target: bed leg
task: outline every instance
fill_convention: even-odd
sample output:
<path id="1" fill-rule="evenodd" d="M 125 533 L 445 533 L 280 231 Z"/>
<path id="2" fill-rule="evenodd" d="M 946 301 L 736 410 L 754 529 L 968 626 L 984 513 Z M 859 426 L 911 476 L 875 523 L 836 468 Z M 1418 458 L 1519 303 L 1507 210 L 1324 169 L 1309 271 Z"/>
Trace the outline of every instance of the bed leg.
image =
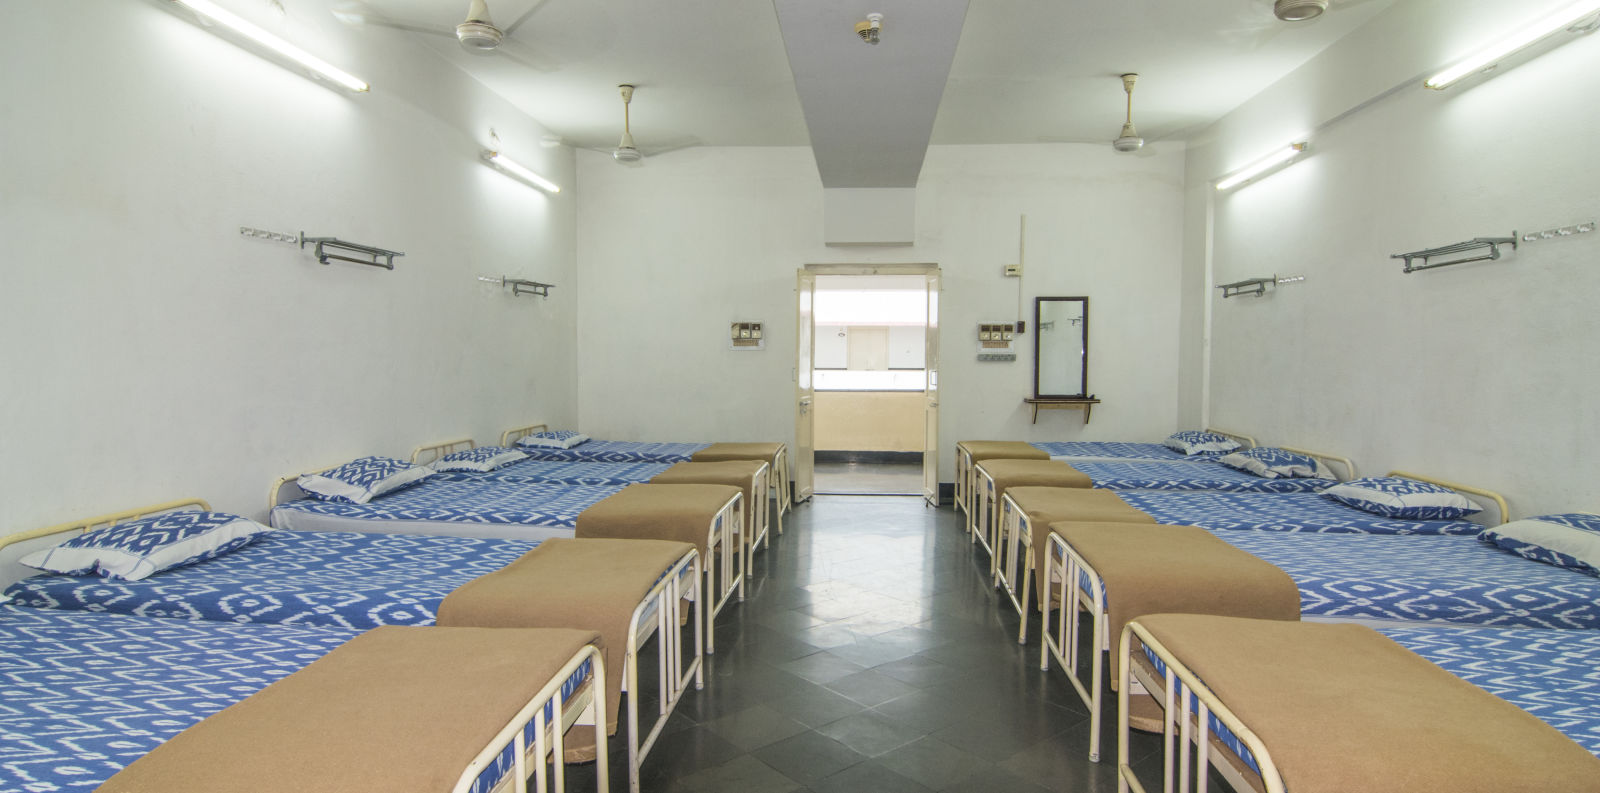
<path id="1" fill-rule="evenodd" d="M 1021 583 L 1016 596 L 1020 612 L 1020 621 L 1017 641 L 1019 645 L 1025 645 L 1027 638 L 1028 621 L 1031 601 L 1028 594 L 1030 587 L 1032 568 L 1034 564 L 1033 550 L 1030 543 L 1027 547 L 1021 574 Z"/>
<path id="2" fill-rule="evenodd" d="M 704 597 L 696 597 L 692 617 L 694 624 L 694 644 L 695 684 L 696 690 L 703 690 L 704 682 L 704 670 L 703 655 L 709 652 L 707 639 L 699 605 Z M 692 568 L 694 572 L 693 579 L 695 588 L 700 586 L 700 557 L 696 554 Z M 681 608 L 681 598 L 678 602 Z"/>

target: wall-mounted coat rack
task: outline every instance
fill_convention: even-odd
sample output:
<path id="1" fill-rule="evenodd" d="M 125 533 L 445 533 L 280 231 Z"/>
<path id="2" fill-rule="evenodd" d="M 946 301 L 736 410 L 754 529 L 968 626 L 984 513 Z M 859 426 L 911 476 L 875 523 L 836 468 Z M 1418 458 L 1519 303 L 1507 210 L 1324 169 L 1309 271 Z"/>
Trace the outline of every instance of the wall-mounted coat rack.
<path id="1" fill-rule="evenodd" d="M 525 294 L 549 298 L 549 289 L 555 285 L 524 279 L 517 279 L 506 276 L 498 277 L 489 277 L 479 276 L 477 280 L 492 283 L 497 283 L 505 287 L 509 287 L 514 296 L 519 296 Z"/>
<path id="2" fill-rule="evenodd" d="M 1501 256 L 1500 246 L 1509 245 L 1514 251 L 1518 245 L 1517 233 L 1513 231 L 1509 237 L 1481 237 L 1459 243 L 1416 251 L 1391 255 L 1391 259 L 1403 259 L 1405 263 L 1403 272 L 1408 274 L 1417 271 L 1479 261 L 1498 260 Z M 1434 257 L 1470 253 L 1483 250 L 1488 252 L 1479 255 L 1462 257 L 1439 262 L 1429 261 Z M 1416 259 L 1421 259 L 1422 264 L 1413 264 Z"/>
<path id="3" fill-rule="evenodd" d="M 1215 288 L 1222 289 L 1224 299 L 1236 296 L 1245 295 L 1260 297 L 1266 295 L 1268 286 L 1276 287 L 1283 284 L 1303 282 L 1306 276 L 1297 276 L 1281 277 L 1276 275 L 1271 277 L 1248 279 L 1226 284 L 1219 284 Z"/>
<path id="4" fill-rule="evenodd" d="M 326 265 L 335 260 L 379 267 L 393 271 L 393 258 L 406 255 L 401 252 L 340 240 L 334 237 L 306 237 L 304 233 L 290 234 L 241 226 L 239 230 L 242 236 L 296 244 L 303 249 L 309 244 L 314 244 L 314 254 L 320 263 Z M 361 254 L 370 258 L 355 258 L 329 253 L 329 249 Z"/>

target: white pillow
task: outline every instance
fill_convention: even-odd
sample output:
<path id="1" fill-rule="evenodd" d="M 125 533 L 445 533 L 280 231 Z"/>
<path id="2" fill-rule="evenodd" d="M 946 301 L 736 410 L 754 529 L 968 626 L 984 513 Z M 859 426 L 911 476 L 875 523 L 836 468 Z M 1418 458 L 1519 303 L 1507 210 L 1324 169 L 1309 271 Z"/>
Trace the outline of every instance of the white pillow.
<path id="1" fill-rule="evenodd" d="M 1480 540 L 1535 561 L 1578 570 L 1593 575 L 1600 575 L 1600 515 L 1581 513 L 1565 513 L 1539 516 L 1511 522 L 1487 529 L 1479 534 Z"/>
<path id="2" fill-rule="evenodd" d="M 1239 448 L 1240 444 L 1232 439 L 1219 434 L 1201 431 L 1182 431 L 1173 434 L 1163 441 L 1163 445 L 1188 455 L 1224 453 Z"/>
<path id="3" fill-rule="evenodd" d="M 391 458 L 372 456 L 358 459 L 332 469 L 299 477 L 297 483 L 302 490 L 313 497 L 322 500 L 362 504 L 379 495 L 406 487 L 435 474 L 434 469 Z"/>
<path id="4" fill-rule="evenodd" d="M 1429 483 L 1397 477 L 1366 477 L 1338 484 L 1320 491 L 1322 495 L 1368 512 L 1389 518 L 1416 520 L 1455 520 L 1482 511 L 1481 507 L 1455 491 Z"/>
<path id="5" fill-rule="evenodd" d="M 19 562 L 29 567 L 69 575 L 98 574 L 107 578 L 135 581 L 169 569 L 210 559 L 248 544 L 273 529 L 236 515 L 217 512 L 184 511 L 166 513 L 110 526 L 85 533 L 62 544 L 24 556 Z"/>
<path id="6" fill-rule="evenodd" d="M 1335 479 L 1331 471 L 1317 458 L 1272 447 L 1258 447 L 1230 453 L 1216 460 L 1220 464 L 1266 478 L 1312 478 Z"/>
<path id="7" fill-rule="evenodd" d="M 589 436 L 573 431 L 556 431 L 529 434 L 518 441 L 519 446 L 547 448 L 568 449 L 589 441 Z"/>
<path id="8" fill-rule="evenodd" d="M 430 464 L 431 468 L 439 472 L 454 471 L 489 472 L 506 465 L 529 458 L 526 453 L 511 448 L 490 446 L 469 449 L 448 454 Z"/>

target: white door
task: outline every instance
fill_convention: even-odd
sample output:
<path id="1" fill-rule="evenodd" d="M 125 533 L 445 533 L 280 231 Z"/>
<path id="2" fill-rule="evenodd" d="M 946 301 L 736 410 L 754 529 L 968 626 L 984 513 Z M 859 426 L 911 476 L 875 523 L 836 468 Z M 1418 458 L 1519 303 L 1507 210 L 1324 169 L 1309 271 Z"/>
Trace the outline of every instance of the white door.
<path id="1" fill-rule="evenodd" d="M 926 384 L 925 389 L 925 421 L 923 463 L 923 487 L 925 500 L 934 507 L 940 504 L 938 465 L 939 448 L 938 441 L 939 369 L 938 311 L 941 286 L 940 273 L 936 270 L 926 274 L 927 302 L 928 306 L 925 345 Z"/>
<path id="2" fill-rule="evenodd" d="M 811 498 L 814 493 L 814 464 L 813 411 L 814 391 L 812 378 L 813 374 L 815 273 L 799 270 L 797 285 L 797 329 L 795 451 L 794 470 L 795 493 L 793 498 L 797 503 Z"/>

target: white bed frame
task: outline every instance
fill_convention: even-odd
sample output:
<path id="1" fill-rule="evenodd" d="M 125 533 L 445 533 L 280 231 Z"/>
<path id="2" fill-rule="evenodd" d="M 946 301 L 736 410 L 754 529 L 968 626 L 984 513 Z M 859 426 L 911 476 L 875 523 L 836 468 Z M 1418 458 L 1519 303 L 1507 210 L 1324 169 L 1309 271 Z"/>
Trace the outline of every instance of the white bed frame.
<path id="1" fill-rule="evenodd" d="M 1045 607 L 1041 620 L 1040 670 L 1049 671 L 1051 656 L 1055 658 L 1090 712 L 1090 760 L 1098 763 L 1103 694 L 1104 658 L 1101 651 L 1111 649 L 1106 605 L 1102 596 L 1103 580 L 1099 573 L 1053 530 L 1048 537 L 1049 545 L 1046 563 L 1047 582 L 1039 582 L 1039 586 L 1052 588 L 1049 603 L 1058 604 L 1057 608 Z M 1494 491 L 1411 473 L 1391 471 L 1389 475 L 1435 484 L 1455 490 L 1484 506 L 1495 506 L 1499 523 L 1507 522 L 1509 516 L 1504 498 Z M 1090 676 L 1086 682 L 1079 672 L 1079 639 L 1080 611 L 1087 611 L 1092 619 L 1091 631 Z M 1087 577 L 1090 589 L 1086 591 L 1077 584 L 1080 573 Z M 1029 560 L 1024 573 L 1025 580 L 1032 568 L 1030 544 Z M 1060 615 L 1052 632 L 1052 612 Z M 1124 688 L 1119 694 L 1119 702 L 1127 696 Z M 1136 529 L 1140 524 L 1128 524 Z"/>
<path id="2" fill-rule="evenodd" d="M 686 663 L 680 623 L 682 599 L 700 602 L 700 560 L 698 550 L 690 547 L 655 583 L 633 610 L 624 658 L 622 691 L 631 693 L 627 700 L 630 791 L 639 793 L 640 767 L 691 683 L 697 691 L 704 686 L 703 658 L 708 632 L 700 608 L 693 608 L 694 633 Z M 1 588 L 39 572 L 16 563 L 16 559 L 29 552 L 58 544 L 87 531 L 151 515 L 191 509 L 210 511 L 209 503 L 200 499 L 184 499 L 123 511 L 21 533 L 0 538 Z M 659 698 L 657 715 L 641 736 L 638 708 L 638 648 L 659 634 L 660 640 L 657 675 Z M 575 667 L 562 673 L 561 682 L 571 675 Z M 482 770 L 481 766 L 468 779 L 468 784 Z M 504 747 L 510 740 L 503 740 L 494 746 Z M 531 716 L 517 723 L 526 725 Z"/>
<path id="3" fill-rule="evenodd" d="M 793 500 L 786 444 L 780 443 L 777 451 L 769 461 L 768 493 L 775 502 L 776 530 L 780 537 L 783 532 L 783 515 L 793 507 Z M 513 447 L 518 440 L 533 433 L 550 431 L 548 425 L 541 423 L 511 428 L 502 433 L 500 440 L 500 446 Z M 767 522 L 764 515 L 762 521 L 763 526 Z"/>
<path id="4" fill-rule="evenodd" d="M 1284 782 L 1263 742 L 1181 661 L 1136 621 L 1131 621 L 1123 632 L 1117 649 L 1121 679 L 1118 694 L 1118 793 L 1146 793 L 1130 764 L 1129 749 L 1130 726 L 1129 701 L 1133 690 L 1160 692 L 1163 704 L 1163 793 L 1188 792 L 1190 779 L 1194 777 L 1196 793 L 1208 793 L 1207 766 L 1214 767 L 1231 786 L 1240 792 L 1285 793 Z M 1261 772 L 1253 772 L 1230 750 L 1210 735 L 1210 716 L 1215 715 L 1249 750 Z M 1154 668 L 1141 654 L 1133 655 L 1131 641 L 1135 636 L 1167 666 L 1164 678 L 1158 678 Z M 1191 746 L 1195 747 L 1195 760 L 1191 768 Z M 1188 716 L 1192 699 L 1195 713 Z"/>
<path id="5" fill-rule="evenodd" d="M 1032 542 L 1032 534 L 1027 515 L 1007 493 L 1002 499 L 996 541 L 1005 543 L 1004 553 L 999 555 L 998 569 L 994 570 L 994 583 L 1005 595 L 1021 617 L 1017 643 L 1025 643 L 1028 625 L 1026 617 L 1028 613 L 1025 599 L 1030 587 L 1036 557 Z M 1320 452 L 1290 447 L 1279 447 L 1285 450 L 1313 457 L 1329 467 L 1339 481 L 1348 481 L 1356 476 L 1354 464 L 1346 457 Z M 1119 491 L 1113 492 L 1201 492 L 1195 491 Z M 985 483 L 989 493 L 993 492 L 993 482 L 991 478 Z"/>
<path id="6" fill-rule="evenodd" d="M 973 519 L 975 494 L 977 486 L 976 467 L 968 451 L 958 442 L 956 451 L 955 500 L 957 509 L 966 513 L 967 517 L 966 529 L 970 532 L 974 530 Z M 1255 448 L 1257 444 L 1254 437 L 1215 428 L 1206 428 L 1204 431 L 1226 436 L 1239 442 L 1243 448 Z"/>
<path id="7" fill-rule="evenodd" d="M 533 765 L 534 789 L 537 793 L 565 790 L 565 762 L 550 760 L 563 757 L 564 733 L 575 725 L 591 726 L 594 731 L 596 784 L 599 790 L 609 790 L 606 718 L 607 711 L 605 686 L 594 683 L 605 680 L 603 652 L 592 644 L 582 647 L 490 742 L 469 764 L 452 789 L 452 793 L 468 793 L 479 774 L 498 757 L 505 746 L 514 744 L 514 769 L 498 781 L 490 793 L 528 793 L 528 765 Z M 565 682 L 586 661 L 592 664 L 589 680 L 575 692 L 570 701 L 563 701 L 561 689 Z M 526 745 L 525 726 L 531 721 L 535 726 L 534 746 Z M 545 704 L 553 704 L 553 717 L 547 724 L 544 712 Z"/>

